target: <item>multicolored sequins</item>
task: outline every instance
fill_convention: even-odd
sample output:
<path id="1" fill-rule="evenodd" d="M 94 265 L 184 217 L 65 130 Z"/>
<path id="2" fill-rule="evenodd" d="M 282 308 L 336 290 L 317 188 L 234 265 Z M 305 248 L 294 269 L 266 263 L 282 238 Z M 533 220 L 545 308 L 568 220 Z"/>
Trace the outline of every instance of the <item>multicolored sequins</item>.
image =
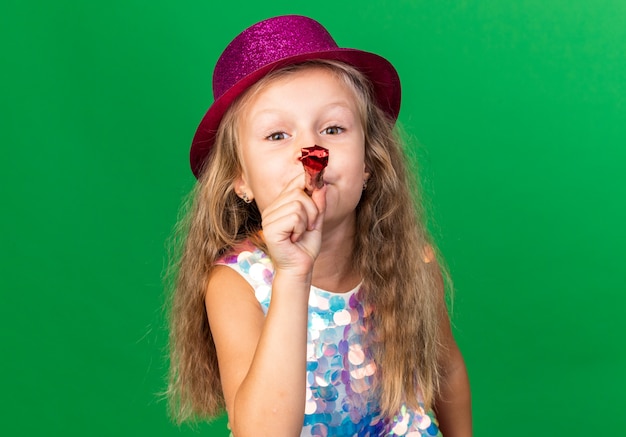
<path id="1" fill-rule="evenodd" d="M 301 436 L 321 437 L 384 436 L 405 436 L 410 437 L 441 436 L 433 412 L 426 412 L 421 408 L 412 411 L 404 406 L 393 418 L 381 418 L 371 389 L 376 377 L 377 368 L 368 349 L 363 345 L 364 323 L 369 314 L 359 300 L 359 287 L 346 293 L 332 293 L 312 286 L 309 301 L 306 385 L 304 422 Z M 249 244 L 237 252 L 226 256 L 218 263 L 229 266 L 239 272 L 253 287 L 257 299 L 266 314 L 270 304 L 273 267 L 266 254 Z"/>

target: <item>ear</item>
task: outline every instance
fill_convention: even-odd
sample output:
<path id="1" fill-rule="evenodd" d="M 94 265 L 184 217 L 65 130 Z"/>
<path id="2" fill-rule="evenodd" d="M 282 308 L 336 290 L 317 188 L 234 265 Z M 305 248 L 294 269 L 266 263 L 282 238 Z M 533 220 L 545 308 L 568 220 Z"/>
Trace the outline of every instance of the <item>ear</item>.
<path id="1" fill-rule="evenodd" d="M 236 178 L 233 182 L 233 188 L 238 197 L 244 199 L 244 196 L 250 202 L 254 197 L 253 193 L 248 184 L 244 176 L 240 174 L 240 176 Z"/>
<path id="2" fill-rule="evenodd" d="M 363 177 L 363 181 L 362 190 L 364 191 L 367 189 L 368 181 L 371 175 L 367 168 L 367 166 L 364 167 Z"/>

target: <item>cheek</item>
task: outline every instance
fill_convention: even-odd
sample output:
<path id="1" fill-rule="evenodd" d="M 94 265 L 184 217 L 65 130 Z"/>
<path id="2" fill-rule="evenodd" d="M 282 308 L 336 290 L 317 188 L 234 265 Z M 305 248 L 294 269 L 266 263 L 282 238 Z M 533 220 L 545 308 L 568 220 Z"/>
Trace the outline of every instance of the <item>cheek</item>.
<path id="1" fill-rule="evenodd" d="M 360 151 L 353 151 L 350 153 L 347 152 L 339 154 L 335 153 L 336 171 L 341 177 L 349 180 L 358 182 L 363 180 L 365 176 L 365 169 L 364 156 L 363 152 L 359 150 Z"/>
<path id="2" fill-rule="evenodd" d="M 242 159 L 244 170 L 248 183 L 258 190 L 265 185 L 265 183 L 275 178 L 283 172 L 277 171 L 284 165 L 281 161 L 272 156 L 271 154 L 263 153 L 257 148 L 250 147 L 243 150 Z"/>

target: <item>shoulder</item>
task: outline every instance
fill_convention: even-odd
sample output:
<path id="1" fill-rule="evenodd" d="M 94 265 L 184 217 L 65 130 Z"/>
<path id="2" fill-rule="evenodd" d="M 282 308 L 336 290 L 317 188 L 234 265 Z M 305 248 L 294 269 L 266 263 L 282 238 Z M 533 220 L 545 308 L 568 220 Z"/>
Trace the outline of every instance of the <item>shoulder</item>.
<path id="1" fill-rule="evenodd" d="M 437 259 L 437 256 L 435 250 L 432 245 L 427 243 L 421 249 L 421 258 L 429 275 L 435 283 L 438 294 L 440 294 L 442 298 L 444 298 L 445 292 L 444 273 Z"/>
<path id="2" fill-rule="evenodd" d="M 231 285 L 241 289 L 245 289 L 248 297 L 254 298 L 257 304 L 261 304 L 264 313 L 268 310 L 274 273 L 274 269 L 270 259 L 267 254 L 247 240 L 225 253 L 215 264 L 209 277 L 207 293 L 215 293 L 231 295 L 230 289 Z"/>
<path id="3" fill-rule="evenodd" d="M 264 317 L 264 312 L 255 296 L 254 290 L 245 278 L 229 267 L 217 264 L 212 270 L 209 276 L 204 297 L 204 302 L 209 323 L 211 330 L 217 344 L 219 342 L 218 338 L 226 338 L 231 337 L 225 332 L 233 332 L 246 324 L 259 324 Z"/>
<path id="4" fill-rule="evenodd" d="M 436 258 L 435 253 L 433 247 L 429 244 L 424 244 L 426 245 L 422 246 L 421 251 L 422 259 L 424 263 L 429 264 L 433 262 L 433 260 L 436 264 Z"/>
<path id="5" fill-rule="evenodd" d="M 234 304 L 246 300 L 251 297 L 254 298 L 253 290 L 250 284 L 238 273 L 234 270 L 224 265 L 217 265 L 212 268 L 208 278 L 207 285 L 205 292 L 205 301 L 207 308 L 207 313 L 212 307 L 219 306 L 224 306 L 229 302 Z"/>

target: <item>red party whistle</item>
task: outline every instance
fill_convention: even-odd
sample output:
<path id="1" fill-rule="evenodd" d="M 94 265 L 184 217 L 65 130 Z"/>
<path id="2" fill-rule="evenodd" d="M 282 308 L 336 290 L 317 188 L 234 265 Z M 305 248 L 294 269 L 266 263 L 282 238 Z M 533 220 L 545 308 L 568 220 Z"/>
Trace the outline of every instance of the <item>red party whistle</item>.
<path id="1" fill-rule="evenodd" d="M 305 192 L 310 196 L 315 189 L 323 188 L 323 172 L 328 163 L 329 154 L 329 150 L 320 146 L 315 145 L 312 147 L 301 148 L 302 156 L 299 158 L 302 163 L 306 174 L 305 187 Z"/>

